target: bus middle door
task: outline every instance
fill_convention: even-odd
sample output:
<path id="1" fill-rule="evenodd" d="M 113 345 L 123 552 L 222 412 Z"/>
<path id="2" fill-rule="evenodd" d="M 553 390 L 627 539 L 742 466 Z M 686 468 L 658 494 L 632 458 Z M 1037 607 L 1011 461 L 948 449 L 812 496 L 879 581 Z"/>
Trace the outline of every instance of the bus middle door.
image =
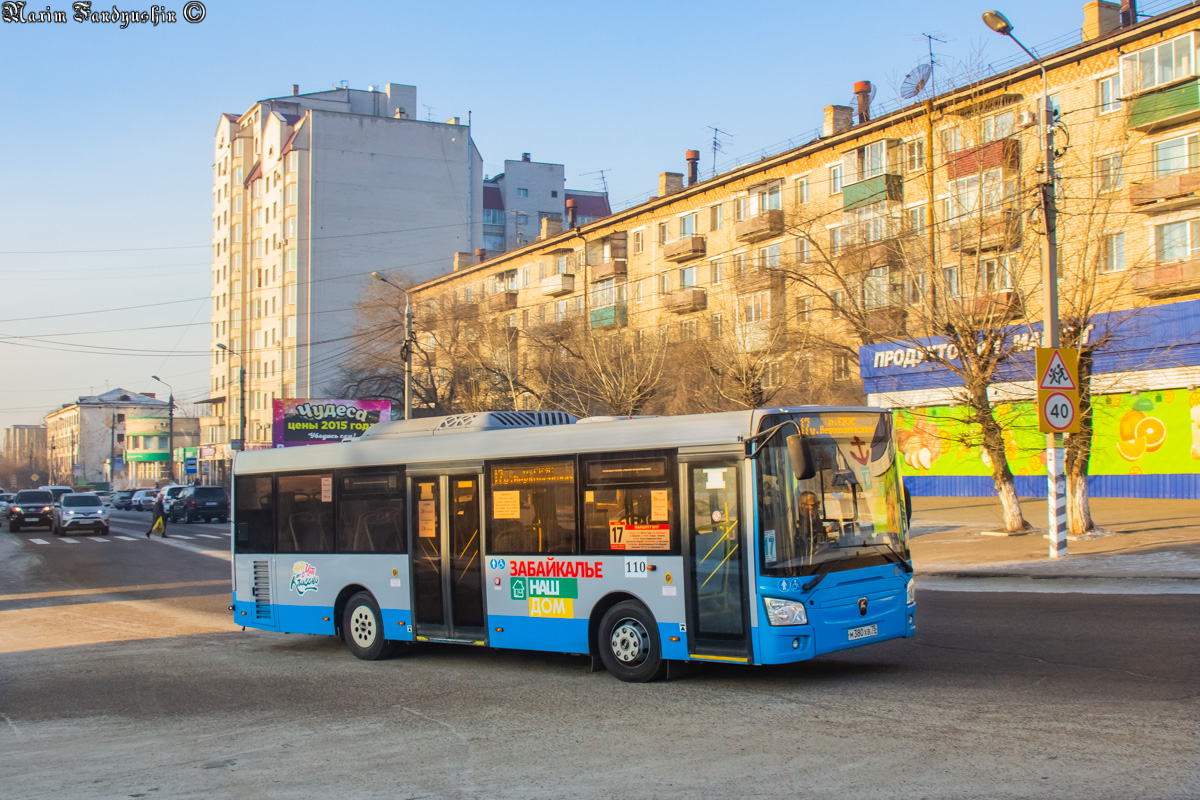
<path id="1" fill-rule="evenodd" d="M 480 476 L 476 474 L 415 475 L 412 479 L 413 515 L 412 560 L 416 633 L 417 640 L 481 643 L 486 641 L 480 549 Z"/>

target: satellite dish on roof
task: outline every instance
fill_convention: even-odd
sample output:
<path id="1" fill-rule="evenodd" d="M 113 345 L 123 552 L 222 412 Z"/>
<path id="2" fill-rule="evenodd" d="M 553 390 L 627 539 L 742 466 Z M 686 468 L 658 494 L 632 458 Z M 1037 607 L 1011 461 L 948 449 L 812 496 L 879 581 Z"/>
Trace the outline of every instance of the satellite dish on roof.
<path id="1" fill-rule="evenodd" d="M 912 99 L 922 92 L 932 76 L 932 66 L 928 63 L 921 63 L 911 72 L 905 76 L 900 89 L 901 96 L 906 99 Z"/>

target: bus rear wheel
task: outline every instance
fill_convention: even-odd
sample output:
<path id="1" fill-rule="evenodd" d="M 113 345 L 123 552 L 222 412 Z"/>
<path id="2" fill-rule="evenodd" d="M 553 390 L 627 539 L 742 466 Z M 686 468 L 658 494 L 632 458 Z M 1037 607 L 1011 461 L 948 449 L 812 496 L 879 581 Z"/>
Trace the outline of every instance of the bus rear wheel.
<path id="1" fill-rule="evenodd" d="M 378 604 L 372 595 L 366 592 L 358 592 L 349 599 L 343 612 L 342 625 L 343 638 L 351 652 L 361 660 L 378 660 L 386 658 L 393 654 L 395 647 L 394 643 L 385 640 L 382 617 Z"/>
<path id="2" fill-rule="evenodd" d="M 653 617 L 645 607 L 635 601 L 624 601 L 615 605 L 604 614 L 598 629 L 597 648 L 606 668 L 618 679 L 628 682 L 649 682 L 659 680 L 665 675 L 667 666 L 661 655 L 661 646 L 656 624 Z"/>

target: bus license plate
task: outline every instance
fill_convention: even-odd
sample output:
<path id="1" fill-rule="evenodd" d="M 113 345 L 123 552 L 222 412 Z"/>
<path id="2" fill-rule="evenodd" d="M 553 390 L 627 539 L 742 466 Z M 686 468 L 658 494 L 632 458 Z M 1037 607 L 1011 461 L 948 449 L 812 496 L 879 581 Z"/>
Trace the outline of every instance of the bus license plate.
<path id="1" fill-rule="evenodd" d="M 878 635 L 878 624 L 869 625 L 848 629 L 848 640 L 853 641 Z"/>

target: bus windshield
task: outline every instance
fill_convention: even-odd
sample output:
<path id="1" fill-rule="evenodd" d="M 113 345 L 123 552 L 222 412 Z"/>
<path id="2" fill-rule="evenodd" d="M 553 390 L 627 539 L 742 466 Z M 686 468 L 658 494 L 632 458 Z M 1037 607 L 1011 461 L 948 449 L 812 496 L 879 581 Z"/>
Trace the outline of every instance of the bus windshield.
<path id="1" fill-rule="evenodd" d="M 792 420 L 760 448 L 756 460 L 758 468 L 759 538 L 762 574 L 776 576 L 810 575 L 827 562 L 874 555 L 885 561 L 909 558 L 890 414 L 855 412 L 823 412 L 802 414 L 774 414 L 764 417 L 760 432 Z M 794 473 L 787 447 L 787 436 L 797 433 L 796 426 L 801 430 L 814 476 L 801 480 Z"/>

